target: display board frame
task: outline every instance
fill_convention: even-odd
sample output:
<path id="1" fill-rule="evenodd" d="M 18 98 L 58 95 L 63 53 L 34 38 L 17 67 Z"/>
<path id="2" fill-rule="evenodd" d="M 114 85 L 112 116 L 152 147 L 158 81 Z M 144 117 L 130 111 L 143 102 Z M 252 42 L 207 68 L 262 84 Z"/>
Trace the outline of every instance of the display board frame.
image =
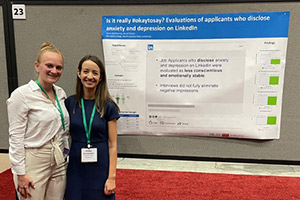
<path id="1" fill-rule="evenodd" d="M 216 161 L 248 162 L 289 164 L 300 164 L 300 152 L 295 147 L 298 139 L 300 139 L 297 135 L 298 114 L 297 103 L 292 102 L 297 98 L 296 91 L 287 88 L 293 82 L 298 72 L 288 64 L 295 62 L 292 53 L 298 51 L 300 47 L 296 46 L 289 42 L 288 53 L 287 64 L 287 68 L 291 68 L 286 74 L 287 82 L 287 87 L 285 85 L 284 95 L 286 94 L 283 101 L 283 121 L 282 132 L 283 138 L 277 141 L 271 140 L 260 141 L 254 140 L 228 139 L 220 138 L 198 137 L 146 136 L 118 136 L 118 148 L 120 157 L 148 158 L 163 159 L 178 159 Z M 295 8 L 289 7 L 289 3 L 294 3 L 300 1 L 259 1 L 251 0 L 245 1 L 241 0 L 237 1 L 212 1 L 214 0 L 206 1 L 154 1 L 150 3 L 147 1 L 83 1 L 22 1 L 17 0 L 13 1 L 4 1 L 6 12 L 4 22 L 7 56 L 6 57 L 10 72 L 8 72 L 9 94 L 18 86 L 18 76 L 17 69 L 22 66 L 17 66 L 18 55 L 16 52 L 16 29 L 14 21 L 11 17 L 11 4 L 24 4 L 27 6 L 45 6 L 49 5 L 52 9 L 56 6 L 72 6 L 91 5 L 104 6 L 119 5 L 126 6 L 159 5 L 167 7 L 172 6 L 180 7 L 184 8 L 189 5 L 214 7 L 220 4 L 225 6 L 233 4 L 236 5 L 250 4 L 260 11 L 260 4 L 273 3 L 278 3 L 275 5 L 286 5 L 292 11 L 290 15 L 294 14 Z M 293 34 L 300 28 L 296 27 L 291 27 Z M 295 25 L 293 16 L 291 26 Z M 289 105 L 294 103 L 293 108 Z"/>

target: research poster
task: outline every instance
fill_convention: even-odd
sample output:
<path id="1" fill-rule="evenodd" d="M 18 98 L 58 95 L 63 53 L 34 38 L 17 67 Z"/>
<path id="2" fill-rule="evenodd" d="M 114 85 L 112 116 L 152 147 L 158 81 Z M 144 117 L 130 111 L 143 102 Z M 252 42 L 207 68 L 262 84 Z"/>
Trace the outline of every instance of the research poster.
<path id="1" fill-rule="evenodd" d="M 118 121 L 118 134 L 161 135 L 183 135 L 259 139 L 280 139 L 281 109 L 289 23 L 289 12 L 259 12 L 255 13 L 190 14 L 186 15 L 158 15 L 102 16 L 102 36 L 107 77 L 110 92 L 121 109 L 121 117 Z"/>

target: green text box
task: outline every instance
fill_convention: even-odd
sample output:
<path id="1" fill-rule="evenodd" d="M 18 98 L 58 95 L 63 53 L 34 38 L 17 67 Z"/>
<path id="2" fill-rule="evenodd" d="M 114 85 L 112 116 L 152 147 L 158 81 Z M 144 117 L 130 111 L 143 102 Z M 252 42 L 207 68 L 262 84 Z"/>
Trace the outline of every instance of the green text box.
<path id="1" fill-rule="evenodd" d="M 267 119 L 267 125 L 276 125 L 276 116 L 268 116 Z"/>
<path id="2" fill-rule="evenodd" d="M 278 59 L 271 59 L 271 64 L 275 64 L 273 65 L 277 64 L 280 64 L 280 61 L 282 60 Z"/>
<path id="3" fill-rule="evenodd" d="M 277 103 L 277 97 L 275 96 L 269 96 L 268 99 L 268 101 L 267 105 L 276 105 Z"/>
<path id="4" fill-rule="evenodd" d="M 278 85 L 279 81 L 279 76 L 270 76 L 269 80 L 269 84 L 272 85 Z"/>

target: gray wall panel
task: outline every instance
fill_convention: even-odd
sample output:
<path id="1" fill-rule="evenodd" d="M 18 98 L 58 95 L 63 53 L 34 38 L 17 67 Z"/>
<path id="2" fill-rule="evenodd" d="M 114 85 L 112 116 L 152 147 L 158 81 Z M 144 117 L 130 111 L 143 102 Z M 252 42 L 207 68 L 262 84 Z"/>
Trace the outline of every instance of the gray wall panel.
<path id="1" fill-rule="evenodd" d="M 62 5 L 53 6 L 31 5 L 26 6 L 26 20 L 14 20 L 19 84 L 23 84 L 35 78 L 33 64 L 41 43 L 45 41 L 52 41 L 65 54 L 65 71 L 59 83 L 66 91 L 68 95 L 74 94 L 77 63 L 87 53 L 95 54 L 103 58 L 101 39 L 101 16 L 106 15 L 135 15 L 158 14 L 193 14 L 216 13 L 252 12 L 291 11 L 285 79 L 281 125 L 281 136 L 279 140 L 262 141 L 250 140 L 195 137 L 149 136 L 118 136 L 118 153 L 181 156 L 210 157 L 251 159 L 300 161 L 300 149 L 297 143 L 300 139 L 300 113 L 300 92 L 300 86 L 298 82 L 300 73 L 297 60 L 300 50 L 299 40 L 300 26 L 297 19 L 300 19 L 300 2 L 295 2 L 291 3 L 267 3 L 191 4 L 143 5 L 95 5 L 91 6 L 85 5 L 80 6 Z"/>
<path id="2" fill-rule="evenodd" d="M 1 126 L 0 135 L 0 149 L 8 149 L 8 121 L 7 117 L 6 100 L 8 97 L 8 93 L 7 72 L 6 58 L 5 49 L 4 31 L 3 26 L 3 8 L 1 5 L 0 10 L 0 60 L 0 71 L 1 69 L 0 78 L 0 86 L 1 84 L 0 91 L 0 114 L 1 112 L 0 119 L 0 128 Z"/>

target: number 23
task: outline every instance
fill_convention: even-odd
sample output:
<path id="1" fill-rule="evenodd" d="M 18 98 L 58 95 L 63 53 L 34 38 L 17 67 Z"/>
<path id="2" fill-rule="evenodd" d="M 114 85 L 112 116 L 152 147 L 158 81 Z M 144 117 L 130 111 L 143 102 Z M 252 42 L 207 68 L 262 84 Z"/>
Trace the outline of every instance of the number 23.
<path id="1" fill-rule="evenodd" d="M 14 15 L 24 15 L 24 13 L 23 8 L 14 8 Z"/>

